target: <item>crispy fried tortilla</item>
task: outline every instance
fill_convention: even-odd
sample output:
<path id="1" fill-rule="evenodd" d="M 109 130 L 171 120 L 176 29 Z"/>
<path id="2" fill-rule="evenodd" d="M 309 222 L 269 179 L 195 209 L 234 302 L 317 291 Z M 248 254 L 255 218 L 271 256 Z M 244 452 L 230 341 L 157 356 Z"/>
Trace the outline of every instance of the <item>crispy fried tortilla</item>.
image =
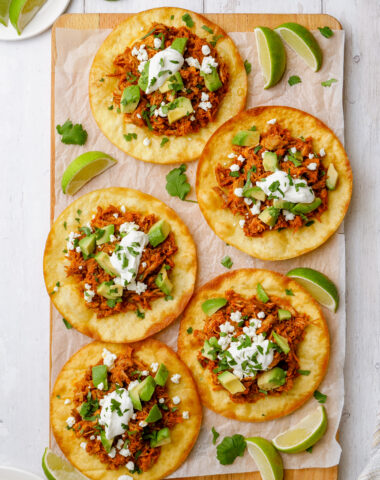
<path id="1" fill-rule="evenodd" d="M 90 71 L 89 89 L 90 103 L 95 120 L 108 139 L 120 149 L 138 159 L 149 162 L 166 164 L 191 161 L 199 157 L 206 142 L 216 129 L 226 121 L 244 108 L 247 94 L 247 77 L 243 62 L 237 49 L 230 37 L 222 29 L 199 14 L 178 8 L 164 7 L 141 12 L 131 17 L 116 27 L 103 43 L 96 55 Z M 181 28 L 187 26 L 182 17 L 189 14 L 194 24 L 188 29 L 206 42 L 216 42 L 216 49 L 218 56 L 222 59 L 228 70 L 228 89 L 219 105 L 215 119 L 196 132 L 180 136 L 169 136 L 170 140 L 165 145 L 161 146 L 162 139 L 166 136 L 154 134 L 145 126 L 139 126 L 133 123 L 126 123 L 123 114 L 118 114 L 116 108 L 109 109 L 119 81 L 118 77 L 109 77 L 115 72 L 114 58 L 125 51 L 126 47 L 131 46 L 152 30 L 152 25 L 163 24 L 172 27 Z M 124 135 L 129 133 L 137 134 L 137 138 L 130 141 L 125 140 Z M 151 144 L 147 145 L 142 144 L 144 139 Z"/>
<path id="2" fill-rule="evenodd" d="M 51 423 L 54 435 L 61 450 L 72 464 L 87 477 L 93 480 L 117 480 L 122 474 L 143 480 L 156 480 L 165 477 L 175 470 L 183 463 L 190 452 L 197 438 L 201 424 L 202 412 L 196 387 L 189 370 L 172 350 L 164 344 L 154 339 L 151 339 L 131 345 L 111 344 L 96 341 L 85 346 L 69 359 L 58 376 L 51 397 Z M 117 356 L 126 353 L 132 347 L 137 361 L 142 362 L 149 367 L 154 362 L 162 363 L 169 369 L 169 375 L 180 374 L 181 378 L 178 384 L 174 383 L 168 379 L 165 387 L 170 398 L 180 396 L 179 410 L 189 412 L 189 418 L 184 420 L 170 428 L 172 442 L 162 446 L 160 454 L 156 462 L 150 469 L 140 474 L 131 472 L 123 466 L 115 470 L 108 470 L 96 455 L 88 453 L 80 445 L 85 438 L 74 435 L 74 431 L 66 429 L 66 419 L 73 415 L 72 410 L 75 406 L 74 398 L 75 384 L 84 377 L 89 367 L 98 363 L 102 360 L 102 352 L 104 348 Z M 65 404 L 66 399 L 70 400 L 70 404 Z"/>
<path id="3" fill-rule="evenodd" d="M 196 249 L 188 229 L 174 211 L 156 198 L 136 190 L 124 188 L 109 188 L 91 192 L 79 198 L 63 211 L 54 223 L 47 239 L 44 256 L 44 275 L 47 290 L 55 306 L 66 320 L 80 332 L 96 339 L 121 343 L 137 341 L 152 335 L 164 328 L 180 315 L 192 295 L 196 274 Z M 177 251 L 169 258 L 173 260 L 174 266 L 168 273 L 173 286 L 171 294 L 172 299 L 163 295 L 153 300 L 149 308 L 143 308 L 145 316 L 137 315 L 136 306 L 131 310 L 109 315 L 101 319 L 84 299 L 83 290 L 75 276 L 68 276 L 66 268 L 71 264 L 67 258 L 66 241 L 72 231 L 77 231 L 79 226 L 86 226 L 97 212 L 97 206 L 106 208 L 110 205 L 146 216 L 154 214 L 158 220 L 164 219 L 170 224 L 171 230 L 170 236 L 174 235 Z"/>
<path id="4" fill-rule="evenodd" d="M 265 260 L 280 260 L 298 256 L 316 248 L 322 244 L 337 230 L 343 219 L 350 203 L 352 188 L 352 172 L 345 150 L 338 139 L 330 129 L 318 119 L 302 111 L 288 107 L 274 106 L 254 108 L 238 115 L 219 128 L 207 143 L 198 165 L 196 186 L 199 205 L 209 225 L 222 240 L 255 257 Z M 305 138 L 312 137 L 312 146 L 317 158 L 308 158 L 304 163 L 315 163 L 314 171 L 318 164 L 318 170 L 313 172 L 305 167 L 304 171 L 310 174 L 320 174 L 320 190 L 323 196 L 321 207 L 310 214 L 313 222 L 306 216 L 296 216 L 294 221 L 290 222 L 296 228 L 276 228 L 286 226 L 284 215 L 279 217 L 284 224 L 270 229 L 256 218 L 252 218 L 257 227 L 263 226 L 263 232 L 257 236 L 250 236 L 246 234 L 251 218 L 247 205 L 241 200 L 241 211 L 247 209 L 248 216 L 233 213 L 231 209 L 225 205 L 223 198 L 229 202 L 228 191 L 220 187 L 216 177 L 216 170 L 220 170 L 233 163 L 240 163 L 235 159 L 228 158 L 228 154 L 233 152 L 232 138 L 241 130 L 250 130 L 254 125 L 260 134 L 267 131 L 271 126 L 268 122 L 273 119 L 280 127 L 288 130 L 291 136 L 299 142 L 300 137 Z M 326 190 L 325 183 L 327 169 L 332 162 L 339 176 L 335 190 Z M 265 146 L 257 155 L 266 150 L 275 151 L 277 147 L 272 148 L 267 137 Z M 325 150 L 326 155 L 319 156 L 320 149 Z M 244 149 L 234 147 L 235 152 Z M 254 145 L 250 150 L 254 152 Z M 290 162 L 291 168 L 295 166 Z"/>
<path id="5" fill-rule="evenodd" d="M 298 284 L 294 280 L 272 271 L 255 269 L 240 269 L 217 277 L 206 284 L 194 295 L 182 318 L 178 340 L 178 351 L 180 356 L 193 373 L 198 386 L 202 402 L 209 408 L 227 417 L 243 421 L 260 422 L 274 419 L 291 413 L 305 403 L 313 394 L 324 377 L 327 369 L 330 349 L 330 343 L 328 329 L 320 308 L 311 296 Z M 228 391 L 222 387 L 215 387 L 210 370 L 203 368 L 198 360 L 198 354 L 204 343 L 194 335 L 187 332 L 190 327 L 194 330 L 202 330 L 209 317 L 202 310 L 201 306 L 203 302 L 211 298 L 224 297 L 226 291 L 232 290 L 246 298 L 255 295 L 258 282 L 262 285 L 269 297 L 277 297 L 286 302 L 300 314 L 308 317 L 309 323 L 305 331 L 305 337 L 299 344 L 296 352 L 301 370 L 310 370 L 309 376 L 301 375 L 295 378 L 293 386 L 289 391 L 284 391 L 277 395 L 264 395 L 253 403 L 245 402 L 240 398 L 241 403 L 237 403 L 232 400 Z M 292 290 L 293 296 L 286 295 L 285 289 Z"/>

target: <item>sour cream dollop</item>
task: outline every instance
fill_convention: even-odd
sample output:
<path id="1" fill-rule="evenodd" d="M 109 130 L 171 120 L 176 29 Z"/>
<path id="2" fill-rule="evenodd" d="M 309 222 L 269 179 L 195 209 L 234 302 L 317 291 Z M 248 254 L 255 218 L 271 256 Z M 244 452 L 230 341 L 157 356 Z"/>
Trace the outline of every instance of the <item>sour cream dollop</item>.
<path id="1" fill-rule="evenodd" d="M 302 178 L 294 178 L 290 179 L 287 173 L 281 170 L 277 170 L 272 174 L 265 178 L 256 182 L 256 185 L 264 191 L 266 195 L 270 195 L 275 196 L 279 199 L 295 203 L 311 203 L 315 200 L 315 195 L 312 189 L 308 185 L 306 180 Z M 274 182 L 278 182 L 277 186 Z"/>
<path id="2" fill-rule="evenodd" d="M 115 436 L 120 435 L 126 431 L 122 425 L 128 425 L 129 422 L 134 412 L 132 402 L 127 390 L 123 388 L 114 391 L 105 396 L 100 402 L 102 407 L 100 414 L 100 418 L 99 423 L 105 426 L 105 435 L 108 440 L 112 440 Z"/>
<path id="3" fill-rule="evenodd" d="M 168 78 L 180 70 L 184 62 L 184 58 L 180 52 L 170 47 L 169 47 L 164 50 L 157 53 L 150 59 L 149 63 L 148 86 L 146 90 L 147 94 L 154 92 L 162 86 Z"/>

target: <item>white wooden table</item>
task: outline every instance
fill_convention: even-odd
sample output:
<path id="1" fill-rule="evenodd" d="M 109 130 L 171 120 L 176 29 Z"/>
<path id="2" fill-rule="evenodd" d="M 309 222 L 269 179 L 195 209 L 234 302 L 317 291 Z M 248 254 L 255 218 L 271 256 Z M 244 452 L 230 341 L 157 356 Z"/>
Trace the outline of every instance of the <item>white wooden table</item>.
<path id="1" fill-rule="evenodd" d="M 20 43 L 0 43 L 0 248 L 1 256 L 0 295 L 0 464 L 24 468 L 39 474 L 42 453 L 48 443 L 49 377 L 49 300 L 43 285 L 42 258 L 44 243 L 49 227 L 50 83 L 50 32 Z M 379 60 L 380 8 L 378 0 L 264 0 L 122 0 L 115 2 L 100 0 L 73 0 L 68 10 L 72 13 L 113 12 L 132 12 L 163 5 L 181 6 L 200 12 L 327 13 L 338 18 L 346 32 L 345 84 L 346 146 L 354 171 L 354 192 L 351 207 L 346 221 L 347 291 L 347 317 L 346 400 L 340 435 L 343 451 L 339 479 L 355 480 L 368 458 L 376 412 L 380 409 L 380 298 L 379 292 L 380 244 L 377 236 L 380 232 L 380 194 L 375 183 L 380 181 L 380 113 L 380 69 Z"/>

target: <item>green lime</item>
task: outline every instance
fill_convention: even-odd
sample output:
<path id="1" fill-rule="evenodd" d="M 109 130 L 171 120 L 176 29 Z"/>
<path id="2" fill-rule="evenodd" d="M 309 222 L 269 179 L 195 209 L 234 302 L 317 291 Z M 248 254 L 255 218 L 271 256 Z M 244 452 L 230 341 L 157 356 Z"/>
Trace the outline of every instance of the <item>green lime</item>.
<path id="1" fill-rule="evenodd" d="M 90 151 L 92 152 L 87 152 L 79 156 L 68 165 L 62 177 L 61 184 L 63 193 L 73 195 L 88 182 L 93 178 L 103 172 L 117 163 L 117 160 L 102 152 L 98 151 Z"/>
<path id="2" fill-rule="evenodd" d="M 9 11 L 9 17 L 13 26 L 14 26 L 18 33 L 20 35 L 25 27 L 32 19 L 38 11 L 47 0 L 12 0 L 10 4 Z"/>
<path id="3" fill-rule="evenodd" d="M 256 27 L 255 33 L 260 65 L 266 83 L 264 87 L 266 89 L 271 87 L 278 83 L 282 77 L 286 67 L 286 52 L 280 37 L 276 32 L 267 27 Z"/>
<path id="4" fill-rule="evenodd" d="M 286 453 L 298 453 L 304 451 L 319 441 L 326 431 L 327 427 L 327 417 L 325 408 L 323 406 L 319 406 L 316 410 L 304 418 L 293 427 L 285 432 L 280 434 L 273 439 L 273 445 L 280 451 Z"/>
<path id="5" fill-rule="evenodd" d="M 306 63 L 316 72 L 321 68 L 323 56 L 322 51 L 317 41 L 310 31 L 305 27 L 297 23 L 289 22 L 281 25 L 274 29 L 279 33 L 281 37 L 297 54 L 301 56 Z"/>
<path id="6" fill-rule="evenodd" d="M 263 480 L 282 480 L 284 476 L 283 464 L 282 459 L 279 453 L 269 441 L 261 437 L 246 438 L 246 440 L 248 451 L 258 467 Z"/>
<path id="7" fill-rule="evenodd" d="M 339 296 L 337 288 L 331 280 L 323 274 L 311 268 L 295 268 L 288 272 L 286 275 L 294 279 L 304 287 L 312 296 L 316 300 L 322 305 L 334 312 L 337 311 L 339 304 Z"/>
<path id="8" fill-rule="evenodd" d="M 11 0 L 0 0 L 0 23 L 1 23 L 6 26 L 8 26 L 9 14 L 9 6 L 11 2 Z"/>
<path id="9" fill-rule="evenodd" d="M 55 454 L 48 448 L 46 448 L 42 458 L 42 467 L 45 474 L 48 480 L 83 480 L 86 478 L 80 473 L 67 461 Z"/>

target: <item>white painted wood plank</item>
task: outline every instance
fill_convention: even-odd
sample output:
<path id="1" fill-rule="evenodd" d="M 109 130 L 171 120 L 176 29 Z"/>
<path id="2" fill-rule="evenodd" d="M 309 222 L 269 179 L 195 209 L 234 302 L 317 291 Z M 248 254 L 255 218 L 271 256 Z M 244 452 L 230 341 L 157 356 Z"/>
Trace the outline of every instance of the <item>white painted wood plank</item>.
<path id="1" fill-rule="evenodd" d="M 85 0 L 85 13 L 119 13 L 138 12 L 150 8 L 166 6 L 173 6 L 185 8 L 189 8 L 194 11 L 199 12 L 203 12 L 203 0 L 193 0 L 190 2 L 187 0 L 165 0 L 164 2 L 161 0 L 152 0 L 148 1 L 138 0 L 121 0 L 117 2 L 102 0 Z"/>
<path id="2" fill-rule="evenodd" d="M 204 12 L 207 13 L 321 13 L 321 0 L 305 0 L 301 1 L 287 0 L 267 0 L 263 1 L 241 0 L 204 0 Z"/>
<path id="3" fill-rule="evenodd" d="M 85 7 L 85 0 L 72 0 L 66 12 L 67 13 L 84 13 Z"/>

